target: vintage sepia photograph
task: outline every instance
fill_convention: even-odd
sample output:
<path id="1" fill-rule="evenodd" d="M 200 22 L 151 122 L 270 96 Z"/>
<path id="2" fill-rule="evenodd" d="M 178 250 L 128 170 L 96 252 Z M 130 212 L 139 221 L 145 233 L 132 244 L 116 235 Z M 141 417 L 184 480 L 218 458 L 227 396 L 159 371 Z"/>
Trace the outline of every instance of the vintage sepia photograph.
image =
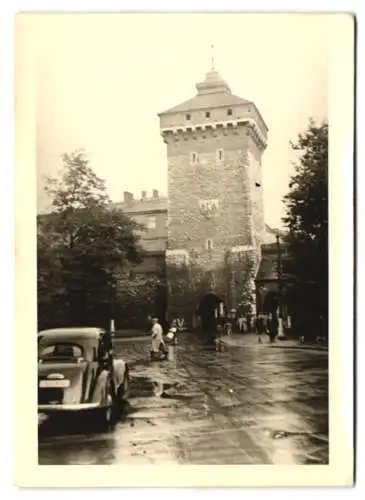
<path id="1" fill-rule="evenodd" d="M 329 49 L 331 14 L 266 14 L 262 13 L 190 14 L 95 14 L 36 14 L 32 20 L 36 58 L 35 85 L 37 207 L 36 211 L 37 349 L 37 459 L 39 465 L 267 465 L 330 466 L 329 348 L 331 341 L 329 310 Z"/>

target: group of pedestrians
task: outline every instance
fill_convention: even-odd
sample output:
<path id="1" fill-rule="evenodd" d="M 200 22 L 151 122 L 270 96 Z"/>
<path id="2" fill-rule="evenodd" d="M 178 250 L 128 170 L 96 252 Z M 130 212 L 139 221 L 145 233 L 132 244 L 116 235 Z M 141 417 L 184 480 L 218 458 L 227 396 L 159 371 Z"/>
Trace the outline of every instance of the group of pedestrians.
<path id="1" fill-rule="evenodd" d="M 241 333 L 248 333 L 254 331 L 254 323 L 251 315 L 246 315 L 245 317 L 242 313 L 236 320 L 234 317 L 222 317 L 217 320 L 218 331 L 222 334 L 230 336 L 234 331 Z"/>
<path id="2" fill-rule="evenodd" d="M 239 333 L 258 333 L 258 342 L 262 342 L 262 335 L 268 335 L 271 341 L 273 343 L 278 332 L 278 317 L 274 314 L 260 313 L 255 317 L 249 315 L 245 316 L 242 314 L 235 320 L 231 318 L 219 318 L 217 326 L 218 336 L 226 335 L 230 336 L 234 330 Z"/>
<path id="3" fill-rule="evenodd" d="M 177 337 L 178 331 L 183 331 L 183 320 L 173 319 L 165 336 L 162 325 L 157 317 L 153 318 L 149 317 L 148 320 L 149 326 L 149 330 L 151 334 L 151 360 L 160 360 L 172 358 L 174 354 L 174 348 L 177 343 Z M 268 336 L 273 343 L 278 332 L 278 317 L 274 314 L 260 313 L 255 317 L 240 315 L 237 319 L 238 332 L 257 332 L 259 344 L 261 343 L 263 334 Z M 218 338 L 222 335 L 231 335 L 233 330 L 234 323 L 234 319 L 230 318 L 222 318 L 218 321 L 217 328 Z"/>

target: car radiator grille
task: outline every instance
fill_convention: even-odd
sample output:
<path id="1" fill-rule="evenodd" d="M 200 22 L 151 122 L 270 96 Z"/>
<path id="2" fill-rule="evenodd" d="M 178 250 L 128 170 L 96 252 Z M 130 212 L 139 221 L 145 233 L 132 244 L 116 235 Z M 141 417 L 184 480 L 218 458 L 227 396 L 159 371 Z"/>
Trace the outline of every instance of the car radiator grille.
<path id="1" fill-rule="evenodd" d="M 63 389 L 55 388 L 39 388 L 38 391 L 38 404 L 55 404 L 62 403 L 63 401 Z"/>

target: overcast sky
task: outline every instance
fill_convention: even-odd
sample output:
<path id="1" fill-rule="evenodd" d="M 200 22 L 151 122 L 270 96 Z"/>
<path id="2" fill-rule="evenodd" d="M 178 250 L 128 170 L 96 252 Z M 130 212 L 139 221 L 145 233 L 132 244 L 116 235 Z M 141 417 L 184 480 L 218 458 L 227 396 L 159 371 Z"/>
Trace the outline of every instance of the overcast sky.
<path id="1" fill-rule="evenodd" d="M 125 189 L 139 195 L 141 190 L 157 189 L 167 194 L 167 166 L 165 146 L 160 136 L 157 114 L 196 95 L 195 83 L 203 80 L 211 65 L 211 44 L 215 45 L 216 68 L 236 95 L 255 102 L 269 128 L 268 147 L 263 156 L 264 187 L 266 222 L 277 228 L 283 214 L 282 197 L 287 192 L 289 177 L 293 171 L 289 144 L 306 126 L 310 117 L 320 120 L 327 117 L 327 66 L 328 16 L 295 14 L 97 14 L 52 15 L 35 16 L 38 47 L 37 142 L 38 194 L 40 206 L 45 206 L 42 176 L 55 174 L 61 165 L 60 154 L 77 149 L 85 149 L 96 173 L 106 180 L 110 196 L 116 201 L 121 200 Z"/>

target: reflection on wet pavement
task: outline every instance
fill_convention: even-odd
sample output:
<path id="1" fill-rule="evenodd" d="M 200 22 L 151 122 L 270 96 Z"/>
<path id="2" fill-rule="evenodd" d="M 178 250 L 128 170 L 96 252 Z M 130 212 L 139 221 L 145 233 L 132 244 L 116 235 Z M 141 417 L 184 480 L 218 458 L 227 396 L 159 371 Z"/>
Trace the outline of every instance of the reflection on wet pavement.
<path id="1" fill-rule="evenodd" d="M 39 464 L 114 464 L 118 463 L 167 464 L 328 464 L 328 376 L 327 353 L 322 351 L 271 349 L 261 345 L 226 348 L 219 352 L 198 343 L 188 335 L 178 344 L 175 361 L 149 362 L 149 342 L 144 340 L 117 341 L 115 351 L 129 363 L 131 371 L 130 399 L 112 430 L 104 434 L 95 434 L 83 420 L 54 422 L 48 420 L 39 426 Z"/>

